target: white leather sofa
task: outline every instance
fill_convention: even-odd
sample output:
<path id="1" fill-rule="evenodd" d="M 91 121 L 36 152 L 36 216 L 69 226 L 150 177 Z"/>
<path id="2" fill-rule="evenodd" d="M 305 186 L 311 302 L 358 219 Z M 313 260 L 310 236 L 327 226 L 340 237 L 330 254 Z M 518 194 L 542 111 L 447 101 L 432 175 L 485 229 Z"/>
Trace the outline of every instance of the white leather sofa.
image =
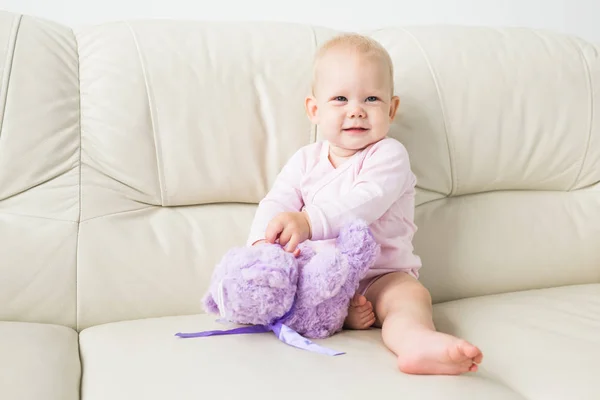
<path id="1" fill-rule="evenodd" d="M 541 31 L 442 26 L 380 29 L 369 33 L 389 49 L 396 66 L 396 89 L 402 101 L 391 135 L 406 144 L 419 183 L 415 250 L 422 258 L 421 280 L 433 293 L 437 329 L 459 335 L 481 347 L 485 356 L 479 372 L 457 377 L 404 375 L 397 370 L 395 357 L 383 346 L 379 331 L 344 332 L 320 343 L 347 353 L 334 358 L 288 347 L 270 334 L 178 339 L 176 333 L 221 328 L 213 316 L 203 314 L 200 302 L 214 265 L 228 248 L 244 244 L 256 206 L 289 156 L 299 147 L 320 138 L 303 113 L 303 99 L 309 88 L 311 57 L 317 45 L 338 32 L 318 27 L 277 23 L 217 23 L 162 21 L 115 22 L 76 31 L 52 22 L 6 12 L 0 14 L 0 321 L 0 400 L 237 399 L 373 399 L 600 400 L 600 47 L 579 39 Z"/>

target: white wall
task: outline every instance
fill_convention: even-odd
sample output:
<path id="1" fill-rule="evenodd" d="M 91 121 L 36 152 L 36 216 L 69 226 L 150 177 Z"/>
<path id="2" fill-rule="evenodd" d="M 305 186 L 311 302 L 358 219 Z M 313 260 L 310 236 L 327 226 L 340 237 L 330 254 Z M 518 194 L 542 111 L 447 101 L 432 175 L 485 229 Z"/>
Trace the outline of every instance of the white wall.
<path id="1" fill-rule="evenodd" d="M 523 26 L 547 29 L 574 34 L 600 43 L 600 0 L 298 0 L 148 0 L 0 0 L 0 9 L 44 17 L 75 27 L 88 24 L 120 19 L 161 18 L 208 20 L 272 20 L 315 24 L 345 30 L 360 30 L 395 25 L 430 24 L 434 23 L 503 26 Z"/>

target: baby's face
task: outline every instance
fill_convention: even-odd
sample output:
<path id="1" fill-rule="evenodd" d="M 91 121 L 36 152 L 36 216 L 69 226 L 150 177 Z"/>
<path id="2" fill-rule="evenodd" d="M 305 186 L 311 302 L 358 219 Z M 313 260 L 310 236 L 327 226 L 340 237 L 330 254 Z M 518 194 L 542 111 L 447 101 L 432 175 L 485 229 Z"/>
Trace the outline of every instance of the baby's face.
<path id="1" fill-rule="evenodd" d="M 340 50 L 324 56 L 319 65 L 314 96 L 307 98 L 306 106 L 307 112 L 313 123 L 318 124 L 320 134 L 334 146 L 351 154 L 368 146 L 386 137 L 398 106 L 399 101 L 397 97 L 392 97 L 392 92 L 389 74 L 383 63 L 372 57 L 367 57 Z"/>

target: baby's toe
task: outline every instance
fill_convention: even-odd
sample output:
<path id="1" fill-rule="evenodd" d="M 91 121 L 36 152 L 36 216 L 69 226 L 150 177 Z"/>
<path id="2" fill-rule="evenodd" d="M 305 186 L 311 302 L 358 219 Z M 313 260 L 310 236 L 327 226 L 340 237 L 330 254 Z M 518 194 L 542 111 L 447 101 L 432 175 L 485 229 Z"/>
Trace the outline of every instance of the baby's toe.
<path id="1" fill-rule="evenodd" d="M 371 312 L 367 314 L 362 318 L 362 322 L 365 327 L 369 327 L 375 323 L 375 316 L 373 312 Z"/>
<path id="2" fill-rule="evenodd" d="M 359 307 L 365 305 L 367 302 L 367 300 L 365 296 L 358 294 L 356 294 L 352 299 L 350 304 L 354 307 Z"/>
<path id="3" fill-rule="evenodd" d="M 479 363 L 482 361 L 482 354 L 480 350 L 475 346 L 465 341 L 460 344 L 460 348 L 463 354 L 470 359 L 472 359 L 474 362 Z"/>
<path id="4" fill-rule="evenodd" d="M 359 306 L 355 307 L 356 312 L 360 314 L 367 314 L 373 311 L 373 308 L 370 302 L 367 302 L 367 303 L 361 306 Z"/>

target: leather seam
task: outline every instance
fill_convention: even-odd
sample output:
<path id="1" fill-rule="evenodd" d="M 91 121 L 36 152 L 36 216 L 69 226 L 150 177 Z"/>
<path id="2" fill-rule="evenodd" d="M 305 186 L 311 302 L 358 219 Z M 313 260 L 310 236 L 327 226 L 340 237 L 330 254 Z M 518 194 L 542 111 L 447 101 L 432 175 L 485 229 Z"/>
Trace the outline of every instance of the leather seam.
<path id="1" fill-rule="evenodd" d="M 161 200 L 161 205 L 165 207 L 165 194 L 166 190 L 164 186 L 163 165 L 160 155 L 160 143 L 157 132 L 157 126 L 158 124 L 156 116 L 155 104 L 152 100 L 151 89 L 149 83 L 148 76 L 145 63 L 144 62 L 137 37 L 133 28 L 128 22 L 124 22 L 128 28 L 132 36 L 140 63 L 142 73 L 146 90 L 153 136 L 154 140 L 157 169 L 158 182 Z"/>
<path id="2" fill-rule="evenodd" d="M 458 192 L 459 184 L 459 180 L 456 172 L 455 161 L 456 149 L 450 138 L 447 119 L 447 114 L 441 94 L 441 89 L 434 69 L 425 50 L 417 38 L 408 30 L 404 28 L 399 28 L 407 34 L 415 43 L 421 52 L 430 72 L 437 94 L 441 112 L 448 151 L 449 160 L 452 183 L 451 192 L 446 196 L 451 196 Z"/>
<path id="3" fill-rule="evenodd" d="M 79 274 L 79 259 L 81 224 L 81 219 L 83 214 L 82 205 L 82 127 L 81 76 L 81 66 L 79 42 L 75 33 L 72 29 L 72 31 L 76 46 L 77 70 L 78 95 L 79 105 L 79 114 L 78 118 L 79 126 L 79 165 L 78 200 L 79 212 L 77 222 L 77 235 L 75 261 L 75 287 L 76 293 L 75 304 L 76 308 L 75 323 L 76 330 L 79 331 L 79 280 L 78 282 Z"/>
<path id="4" fill-rule="evenodd" d="M 16 44 L 22 19 L 22 15 L 18 15 L 11 29 L 11 38 L 10 36 L 7 52 L 7 58 L 5 64 L 3 77 L 0 88 L 4 87 L 4 91 L 0 93 L 0 139 L 1 137 L 4 124 L 5 114 L 8 98 L 8 94 L 10 83 L 10 79 L 12 71 L 16 49 Z"/>
<path id="5" fill-rule="evenodd" d="M 16 197 L 41 186 L 54 180 L 72 171 L 76 167 L 72 167 L 64 171 L 62 171 L 55 175 L 53 175 L 48 178 L 38 182 L 28 185 L 22 189 L 3 198 L 0 198 L 0 201 L 5 201 Z"/>
<path id="6" fill-rule="evenodd" d="M 78 221 L 56 218 L 40 216 L 36 215 L 24 214 L 17 213 L 7 212 L 3 210 L 0 210 L 0 216 L 8 216 L 24 218 L 28 218 L 37 219 L 55 222 L 74 224 L 78 224 Z"/>
<path id="7" fill-rule="evenodd" d="M 592 78 L 589 64 L 581 48 L 578 44 L 572 42 L 578 53 L 580 57 L 585 71 L 587 76 L 588 91 L 589 95 L 590 106 L 589 129 L 586 145 L 584 150 L 579 169 L 574 181 L 568 191 L 574 190 L 578 183 L 581 178 L 589 152 L 591 141 L 592 134 L 593 130 L 594 116 L 594 101 L 593 80 Z"/>
<path id="8" fill-rule="evenodd" d="M 147 210 L 160 207 L 161 206 L 152 205 L 136 209 L 131 210 L 119 211 L 88 218 L 81 221 L 80 220 L 80 224 L 82 224 L 95 220 L 103 219 L 109 217 L 117 215 L 130 213 L 139 212 L 145 210 Z"/>
<path id="9" fill-rule="evenodd" d="M 311 128 L 309 136 L 309 144 L 315 143 L 317 140 L 318 134 L 317 129 L 318 129 L 317 125 L 311 122 Z M 318 49 L 318 42 L 317 35 L 315 30 L 312 26 L 310 27 L 313 37 L 314 48 L 314 52 L 315 54 Z M 311 74 L 309 80 L 312 87 L 312 66 L 311 68 Z M 312 88 L 310 92 L 312 96 Z"/>

